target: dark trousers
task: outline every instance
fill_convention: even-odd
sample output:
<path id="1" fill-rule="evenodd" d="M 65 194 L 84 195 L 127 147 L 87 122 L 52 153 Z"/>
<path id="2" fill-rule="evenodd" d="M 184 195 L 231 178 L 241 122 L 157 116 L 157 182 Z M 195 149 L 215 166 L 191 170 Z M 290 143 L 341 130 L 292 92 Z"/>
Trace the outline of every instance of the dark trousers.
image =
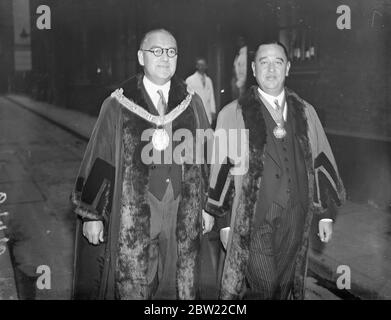
<path id="1" fill-rule="evenodd" d="M 293 282 L 295 267 L 295 263 L 299 249 L 301 245 L 304 225 L 304 211 L 301 205 L 295 201 L 289 200 L 286 209 L 273 202 L 266 215 L 266 219 L 252 232 L 250 247 L 249 260 L 246 275 L 246 279 L 248 288 L 245 299 L 288 299 L 293 287 Z"/>

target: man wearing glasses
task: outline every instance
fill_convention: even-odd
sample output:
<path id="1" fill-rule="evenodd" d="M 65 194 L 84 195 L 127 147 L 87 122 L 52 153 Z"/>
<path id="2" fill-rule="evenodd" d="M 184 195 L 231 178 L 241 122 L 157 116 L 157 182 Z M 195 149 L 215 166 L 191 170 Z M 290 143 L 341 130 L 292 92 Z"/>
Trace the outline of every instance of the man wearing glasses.
<path id="1" fill-rule="evenodd" d="M 145 72 L 125 82 L 104 102 L 82 163 L 73 195 L 73 199 L 79 219 L 76 241 L 74 287 L 74 299 L 194 299 L 198 297 L 200 235 L 211 230 L 215 219 L 202 211 L 206 173 L 206 166 L 195 162 L 177 163 L 171 154 L 180 141 L 172 141 L 173 134 L 179 129 L 187 129 L 196 137 L 195 129 L 209 129 L 209 123 L 199 96 L 187 90 L 185 83 L 175 76 L 178 55 L 176 39 L 166 30 L 161 29 L 148 32 L 142 39 L 138 53 L 138 60 Z M 151 163 L 143 152 L 147 146 L 159 155 Z M 144 139 L 150 132 L 152 139 Z"/>

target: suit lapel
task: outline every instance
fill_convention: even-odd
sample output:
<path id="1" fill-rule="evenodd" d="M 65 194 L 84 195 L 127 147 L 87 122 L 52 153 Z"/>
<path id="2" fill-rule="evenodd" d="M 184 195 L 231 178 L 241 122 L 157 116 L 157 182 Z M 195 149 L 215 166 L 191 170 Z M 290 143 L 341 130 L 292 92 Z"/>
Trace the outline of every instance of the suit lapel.
<path id="1" fill-rule="evenodd" d="M 276 164 L 279 168 L 282 168 L 281 159 L 277 150 L 276 139 L 274 139 L 270 134 L 269 137 L 270 142 L 268 146 L 269 146 L 266 150 L 266 152 L 270 157 Z M 267 109 L 266 111 L 268 112 Z"/>

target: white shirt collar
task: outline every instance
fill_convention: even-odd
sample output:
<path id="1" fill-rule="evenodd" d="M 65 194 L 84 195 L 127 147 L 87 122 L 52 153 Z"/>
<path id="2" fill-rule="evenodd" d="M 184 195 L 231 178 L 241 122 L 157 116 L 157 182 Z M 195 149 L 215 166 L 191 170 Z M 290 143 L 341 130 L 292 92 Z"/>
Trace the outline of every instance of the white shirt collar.
<path id="1" fill-rule="evenodd" d="M 275 100 L 277 99 L 280 106 L 283 103 L 285 95 L 285 90 L 284 90 L 276 97 L 269 94 L 268 94 L 258 87 L 258 91 L 267 102 L 275 109 L 276 109 Z M 287 103 L 285 100 L 285 104 L 283 116 L 285 121 L 286 121 L 287 117 Z"/>
<path id="2" fill-rule="evenodd" d="M 143 83 L 145 88 L 155 107 L 156 108 L 158 104 L 160 97 L 157 90 L 161 90 L 166 101 L 168 103 L 169 92 L 170 90 L 171 81 L 169 81 L 163 85 L 157 85 L 155 84 L 151 81 L 144 75 L 143 79 Z"/>

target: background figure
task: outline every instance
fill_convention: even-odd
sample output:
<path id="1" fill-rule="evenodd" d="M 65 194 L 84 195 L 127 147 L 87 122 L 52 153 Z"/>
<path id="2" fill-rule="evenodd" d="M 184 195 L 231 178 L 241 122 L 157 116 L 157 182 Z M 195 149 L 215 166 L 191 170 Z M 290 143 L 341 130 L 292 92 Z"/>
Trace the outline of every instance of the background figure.
<path id="1" fill-rule="evenodd" d="M 72 198 L 79 219 L 77 224 L 73 294 L 73 299 L 194 299 L 199 297 L 200 253 L 201 234 L 210 231 L 213 225 L 213 218 L 202 211 L 207 166 L 191 162 L 177 163 L 173 152 L 180 141 L 172 141 L 173 133 L 179 129 L 188 129 L 195 138 L 197 129 L 209 129 L 209 123 L 199 96 L 188 91 L 184 81 L 174 76 L 177 63 L 177 43 L 172 34 L 164 29 L 149 31 L 143 38 L 138 51 L 138 60 L 144 72 L 122 83 L 123 95 L 135 103 L 135 109 L 130 110 L 122 105 L 114 95 L 105 100 L 81 165 Z M 154 139 L 140 139 L 147 132 L 164 135 Z M 174 109 L 180 104 L 186 107 L 174 118 L 170 118 Z M 145 149 L 153 151 L 152 163 L 146 158 Z M 162 119 L 163 114 L 167 122 L 158 126 L 154 119 Z M 197 149 L 191 138 L 186 148 Z"/>
<path id="2" fill-rule="evenodd" d="M 248 42 L 244 36 L 239 36 L 236 41 L 236 45 L 237 51 L 233 64 L 233 69 L 232 73 L 231 86 L 232 100 L 237 99 L 243 95 L 247 89 L 256 84 L 255 80 L 250 71 L 251 69 L 251 63 L 253 60 L 255 52 L 254 51 L 254 46 Z"/>
<path id="3" fill-rule="evenodd" d="M 237 38 L 237 53 L 233 65 L 233 77 L 231 82 L 232 94 L 232 99 L 237 99 L 243 94 L 246 89 L 247 72 L 248 66 L 248 47 L 245 39 L 242 35 Z"/>
<path id="4" fill-rule="evenodd" d="M 202 101 L 210 124 L 212 125 L 215 119 L 216 115 L 216 107 L 214 93 L 213 83 L 210 77 L 206 73 L 208 67 L 205 59 L 200 57 L 196 59 L 196 69 L 195 73 L 190 76 L 186 79 L 186 83 L 200 96 Z"/>

